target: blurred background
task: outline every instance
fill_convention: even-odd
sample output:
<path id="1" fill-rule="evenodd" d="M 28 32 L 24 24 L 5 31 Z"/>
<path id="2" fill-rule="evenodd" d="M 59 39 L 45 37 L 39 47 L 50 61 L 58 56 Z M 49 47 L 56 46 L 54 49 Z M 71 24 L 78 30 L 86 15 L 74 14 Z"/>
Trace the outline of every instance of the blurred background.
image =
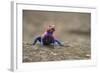
<path id="1" fill-rule="evenodd" d="M 91 14 L 89 13 L 83 13 L 67 12 L 59 12 L 45 11 L 41 11 L 27 10 L 23 10 L 23 42 L 32 42 L 32 38 L 33 39 L 37 36 L 41 35 L 45 30 L 49 24 L 53 24 L 56 25 L 56 30 L 55 34 L 58 39 L 59 37 L 59 40 L 65 41 L 66 39 L 66 42 L 69 38 L 69 36 L 71 40 L 71 35 L 74 36 L 72 35 L 73 33 L 75 37 L 75 35 L 80 35 L 79 37 L 80 39 L 82 34 L 82 36 L 85 35 L 89 36 L 90 35 L 90 31 L 91 27 L 90 29 L 91 25 L 90 27 L 91 22 L 90 24 Z"/>

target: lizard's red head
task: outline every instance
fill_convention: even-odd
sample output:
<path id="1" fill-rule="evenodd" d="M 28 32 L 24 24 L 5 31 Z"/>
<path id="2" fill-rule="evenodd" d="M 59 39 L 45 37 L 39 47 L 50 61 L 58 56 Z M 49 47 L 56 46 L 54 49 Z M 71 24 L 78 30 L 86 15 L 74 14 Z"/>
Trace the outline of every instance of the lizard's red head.
<path id="1" fill-rule="evenodd" d="M 56 31 L 55 30 L 55 25 L 49 25 L 47 30 L 48 30 L 52 32 Z"/>

